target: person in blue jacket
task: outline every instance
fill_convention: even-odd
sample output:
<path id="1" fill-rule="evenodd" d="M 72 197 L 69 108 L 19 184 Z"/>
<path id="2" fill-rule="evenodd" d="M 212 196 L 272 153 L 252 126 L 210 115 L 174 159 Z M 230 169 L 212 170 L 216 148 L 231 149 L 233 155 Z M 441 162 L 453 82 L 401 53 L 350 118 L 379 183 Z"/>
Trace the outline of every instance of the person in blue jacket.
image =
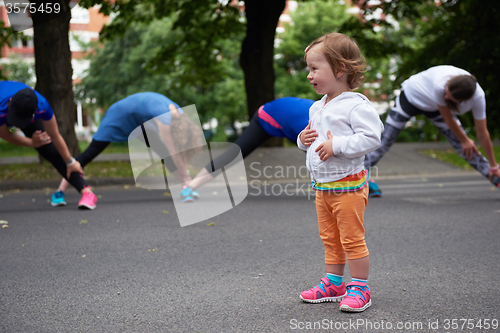
<path id="1" fill-rule="evenodd" d="M 205 166 L 188 184 L 181 192 L 181 202 L 189 202 L 198 197 L 196 189 L 205 183 L 209 182 L 219 174 L 220 169 L 232 161 L 239 154 L 238 147 L 241 151 L 243 158 L 247 156 L 271 137 L 285 137 L 289 139 L 293 142 L 296 142 L 298 134 L 307 126 L 309 119 L 309 109 L 314 102 L 313 100 L 294 97 L 283 97 L 264 104 L 254 114 L 250 122 L 250 124 L 236 140 L 234 146 Z M 213 173 L 208 170 L 216 171 Z"/>
<path id="2" fill-rule="evenodd" d="M 187 135 L 195 125 L 182 113 L 182 109 L 174 102 L 165 96 L 154 92 L 140 92 L 129 96 L 113 104 L 107 111 L 91 141 L 87 149 L 75 158 L 83 167 L 93 160 L 98 155 L 112 142 L 127 142 L 130 135 L 136 128 L 153 119 L 158 132 L 163 145 L 157 144 L 150 146 L 163 160 L 166 168 L 176 176 L 179 181 L 187 184 L 191 179 L 187 172 L 186 165 L 187 161 L 182 154 L 173 154 L 169 152 L 182 151 L 182 149 L 175 149 L 178 144 L 187 140 L 199 140 L 198 136 Z M 52 196 L 52 206 L 65 205 L 64 194 L 69 184 L 64 178 L 60 184 L 57 191 Z M 199 147 L 204 143 L 198 142 Z"/>
<path id="3" fill-rule="evenodd" d="M 82 196 L 79 202 L 79 208 L 92 209 L 96 207 L 96 197 L 84 179 L 82 167 L 76 159 L 72 157 L 64 140 L 59 131 L 54 113 L 47 99 L 35 90 L 23 83 L 14 81 L 0 81 L 0 138 L 15 145 L 31 147 L 36 149 L 42 157 L 51 163 L 55 168 Z M 15 127 L 23 131 L 24 137 L 10 130 L 11 127 Z"/>

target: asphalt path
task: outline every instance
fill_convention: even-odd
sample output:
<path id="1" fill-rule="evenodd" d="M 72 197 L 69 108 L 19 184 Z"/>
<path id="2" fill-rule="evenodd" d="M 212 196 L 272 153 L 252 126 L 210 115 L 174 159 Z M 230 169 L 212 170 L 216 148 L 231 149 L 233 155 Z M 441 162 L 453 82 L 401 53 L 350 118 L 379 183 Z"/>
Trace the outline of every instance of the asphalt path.
<path id="1" fill-rule="evenodd" d="M 180 226 L 172 199 L 165 191 L 147 190 L 126 185 L 95 188 L 99 198 L 96 211 L 77 211 L 78 194 L 67 193 L 68 206 L 53 208 L 48 203 L 51 193 L 47 190 L 3 191 L 0 196 L 0 220 L 7 221 L 8 228 L 0 228 L 0 332 L 331 332 L 479 332 L 500 330 L 500 270 L 498 257 L 500 252 L 500 193 L 479 175 L 475 174 L 432 177 L 400 177 L 379 180 L 383 198 L 370 198 L 365 216 L 366 237 L 371 259 L 370 285 L 373 299 L 373 306 L 363 313 L 353 314 L 340 312 L 337 303 L 307 304 L 298 299 L 300 292 L 316 285 L 324 274 L 323 251 L 317 228 L 313 193 L 302 182 L 284 190 L 285 182 L 251 187 L 247 198 L 235 208 L 208 220 L 184 227 Z M 201 189 L 202 201 L 214 194 L 208 186 Z M 350 278 L 347 270 L 344 281 Z"/>

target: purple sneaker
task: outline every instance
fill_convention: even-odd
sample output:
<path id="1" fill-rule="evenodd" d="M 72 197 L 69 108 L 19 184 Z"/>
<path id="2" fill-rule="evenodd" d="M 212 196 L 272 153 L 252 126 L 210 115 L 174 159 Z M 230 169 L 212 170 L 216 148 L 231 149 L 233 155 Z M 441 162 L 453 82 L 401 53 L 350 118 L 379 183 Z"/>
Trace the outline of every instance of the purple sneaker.
<path id="1" fill-rule="evenodd" d="M 327 277 L 323 277 L 319 285 L 306 291 L 304 291 L 300 294 L 300 298 L 305 302 L 313 303 L 330 302 L 340 302 L 346 295 L 346 288 L 344 282 L 339 286 L 332 284 Z"/>

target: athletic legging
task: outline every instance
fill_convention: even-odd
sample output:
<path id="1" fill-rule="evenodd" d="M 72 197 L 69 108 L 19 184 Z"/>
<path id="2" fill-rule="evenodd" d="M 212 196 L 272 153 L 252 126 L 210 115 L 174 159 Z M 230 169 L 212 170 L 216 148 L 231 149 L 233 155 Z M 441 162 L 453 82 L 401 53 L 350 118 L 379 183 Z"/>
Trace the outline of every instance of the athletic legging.
<path id="1" fill-rule="evenodd" d="M 396 104 L 391 110 L 389 115 L 386 120 L 385 127 L 381 137 L 381 144 L 379 148 L 365 157 L 365 167 L 369 170 L 370 167 L 375 165 L 380 159 L 390 148 L 395 141 L 398 135 L 412 116 L 423 114 L 435 125 L 446 138 L 458 154 L 463 158 L 474 168 L 489 180 L 489 161 L 483 156 L 474 152 L 472 160 L 467 160 L 462 153 L 462 145 L 458 139 L 445 122 L 439 111 L 427 112 L 419 109 L 410 103 L 402 90 L 401 95 L 396 98 Z M 500 183 L 500 178 L 495 176 L 491 182 L 496 186 Z M 459 120 L 455 117 L 456 121 L 463 130 L 462 126 Z"/>
<path id="2" fill-rule="evenodd" d="M 76 172 L 71 173 L 69 180 L 66 175 L 67 171 L 66 164 L 55 146 L 53 142 L 50 143 L 38 148 L 35 148 L 40 154 L 43 158 L 50 162 L 63 178 L 64 178 L 74 187 L 75 187 L 79 193 L 87 184 L 85 180 L 81 174 Z M 39 130 L 45 132 L 42 121 L 40 119 L 36 119 L 35 121 L 22 130 L 26 137 L 31 138 L 35 131 Z"/>
<path id="3" fill-rule="evenodd" d="M 220 169 L 234 160 L 239 155 L 239 149 L 241 149 L 243 159 L 271 137 L 262 127 L 259 123 L 258 111 L 256 111 L 251 120 L 249 125 L 238 138 L 234 142 L 236 146 L 232 146 L 225 152 L 206 165 L 205 169 L 210 172 L 214 172 L 213 177 L 217 176 L 220 172 Z"/>
<path id="4" fill-rule="evenodd" d="M 75 158 L 81 163 L 82 168 L 89 163 L 105 149 L 111 142 L 92 140 L 90 144 L 87 149 Z M 165 165 L 170 172 L 174 172 L 177 168 L 168 151 L 168 150 L 161 140 L 157 138 L 151 148 L 163 159 Z M 148 147 L 150 147 L 148 139 L 147 143 L 141 135 L 137 138 L 146 143 Z"/>

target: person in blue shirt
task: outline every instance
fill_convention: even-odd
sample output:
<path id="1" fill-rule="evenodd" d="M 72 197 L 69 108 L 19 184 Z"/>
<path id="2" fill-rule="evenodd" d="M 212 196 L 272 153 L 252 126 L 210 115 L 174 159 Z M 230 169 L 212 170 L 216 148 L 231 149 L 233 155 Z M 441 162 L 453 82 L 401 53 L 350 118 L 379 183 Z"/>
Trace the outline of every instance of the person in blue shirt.
<path id="1" fill-rule="evenodd" d="M 0 81 L 0 137 L 10 143 L 17 145 L 35 148 L 41 156 L 51 163 L 56 169 L 82 196 L 79 202 L 79 208 L 94 209 L 96 205 L 96 197 L 84 179 L 82 167 L 76 159 L 72 157 L 64 140 L 59 131 L 54 113 L 49 103 L 40 93 L 23 83 L 14 81 Z M 9 127 L 18 127 L 25 135 L 23 136 L 11 131 Z"/>
<path id="2" fill-rule="evenodd" d="M 187 134 L 194 132 L 193 126 L 197 126 L 182 113 L 182 109 L 174 102 L 165 96 L 154 92 L 140 92 L 129 96 L 113 104 L 106 112 L 90 144 L 86 150 L 76 157 L 82 168 L 90 162 L 97 156 L 112 142 L 118 143 L 128 141 L 130 135 L 136 128 L 153 119 L 156 127 L 152 132 L 158 132 L 161 144 L 150 145 L 152 149 L 163 159 L 165 167 L 182 183 L 187 183 L 191 180 L 186 167 L 187 161 L 183 154 L 174 154 L 170 152 L 183 151 L 181 145 L 187 145 L 186 140 L 198 140 L 198 143 L 191 146 L 202 146 L 199 136 Z M 63 178 L 57 190 L 52 197 L 52 206 L 65 205 L 64 194 L 69 184 Z"/>
<path id="3" fill-rule="evenodd" d="M 198 196 L 196 190 L 200 186 L 210 181 L 220 173 L 220 169 L 235 159 L 239 152 L 238 148 L 240 148 L 243 159 L 247 156 L 271 137 L 285 137 L 296 143 L 298 134 L 306 127 L 309 121 L 309 109 L 314 102 L 313 100 L 294 97 L 283 97 L 264 104 L 254 114 L 250 122 L 250 124 L 236 140 L 235 145 L 209 163 L 189 182 L 187 187 L 182 190 L 181 195 L 181 202 L 191 202 Z M 212 174 L 209 170 L 215 171 Z"/>

